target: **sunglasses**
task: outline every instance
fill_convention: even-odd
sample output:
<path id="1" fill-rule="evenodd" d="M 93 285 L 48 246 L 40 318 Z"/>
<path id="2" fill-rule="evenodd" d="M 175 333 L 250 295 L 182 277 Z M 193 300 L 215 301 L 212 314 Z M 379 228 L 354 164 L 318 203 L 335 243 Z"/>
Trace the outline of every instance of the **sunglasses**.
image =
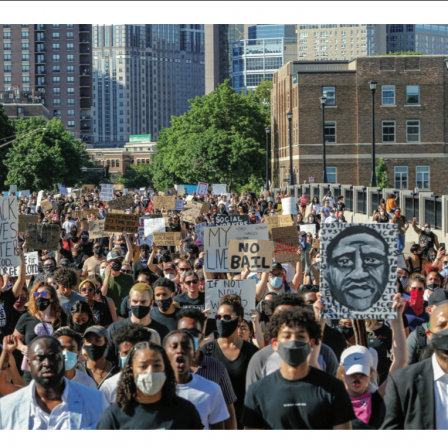
<path id="1" fill-rule="evenodd" d="M 35 298 L 42 297 L 46 298 L 49 293 L 47 291 L 43 291 L 41 292 L 35 292 L 33 293 L 34 297 Z"/>
<path id="2" fill-rule="evenodd" d="M 215 317 L 216 321 L 220 321 L 222 319 L 229 322 L 238 317 L 236 316 L 232 316 L 228 314 L 222 315 L 218 314 L 217 313 Z"/>
<path id="3" fill-rule="evenodd" d="M 190 270 L 190 268 L 179 268 L 180 271 L 186 271 Z"/>
<path id="4" fill-rule="evenodd" d="M 198 280 L 196 279 L 192 281 L 186 281 L 185 283 L 186 285 L 197 284 L 198 282 Z"/>
<path id="5" fill-rule="evenodd" d="M 194 328 L 190 329 L 185 330 L 187 331 L 194 336 L 199 336 L 203 333 L 199 330 Z"/>
<path id="6" fill-rule="evenodd" d="M 121 272 L 128 274 L 132 273 L 131 272 L 131 270 L 123 270 L 122 268 Z"/>
<path id="7" fill-rule="evenodd" d="M 424 291 L 424 288 L 420 287 L 416 288 L 418 287 L 412 287 L 409 289 L 413 290 Z"/>
<path id="8" fill-rule="evenodd" d="M 95 290 L 93 288 L 89 287 L 90 288 L 85 288 L 81 289 L 81 292 L 94 292 Z"/>

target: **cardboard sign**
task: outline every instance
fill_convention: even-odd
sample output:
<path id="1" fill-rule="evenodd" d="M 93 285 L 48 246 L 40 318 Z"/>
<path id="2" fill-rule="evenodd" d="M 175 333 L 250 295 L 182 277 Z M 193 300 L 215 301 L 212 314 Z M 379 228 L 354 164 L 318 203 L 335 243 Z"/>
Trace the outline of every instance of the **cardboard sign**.
<path id="1" fill-rule="evenodd" d="M 110 208 L 111 209 L 124 211 L 126 209 L 131 208 L 134 203 L 134 201 L 133 194 L 127 194 L 108 202 L 109 209 Z"/>
<path id="2" fill-rule="evenodd" d="M 42 209 L 45 211 L 53 210 L 52 209 L 53 207 L 51 202 L 47 200 L 42 200 L 40 204 Z"/>
<path id="3" fill-rule="evenodd" d="M 281 199 L 282 205 L 282 215 L 289 214 L 293 215 L 297 215 L 296 197 L 289 197 L 287 198 L 283 198 Z"/>
<path id="4" fill-rule="evenodd" d="M 120 191 L 124 189 L 124 185 L 118 184 L 114 184 L 114 190 L 116 191 Z"/>
<path id="5" fill-rule="evenodd" d="M 403 254 L 399 254 L 397 257 L 397 267 L 401 269 L 407 269 L 407 267 L 404 256 Z"/>
<path id="6" fill-rule="evenodd" d="M 165 210 L 174 209 L 176 206 L 176 200 L 174 196 L 155 196 L 153 199 L 153 207 L 156 209 L 160 209 L 164 208 Z"/>
<path id="7" fill-rule="evenodd" d="M 96 217 L 99 215 L 99 209 L 90 209 L 89 207 L 89 209 L 81 211 L 71 211 L 71 216 L 74 218 L 79 218 L 77 219 L 85 218 L 89 218 L 90 215 L 92 215 Z"/>
<path id="8" fill-rule="evenodd" d="M 207 223 L 205 222 L 201 222 L 203 223 L 196 224 L 195 227 L 195 232 L 199 239 L 203 240 L 204 238 L 204 229 L 207 227 Z"/>
<path id="9" fill-rule="evenodd" d="M 105 218 L 105 223 L 104 230 L 107 232 L 121 232 L 125 231 L 128 233 L 138 233 L 139 215 L 130 215 L 122 213 L 123 214 L 107 214 Z"/>
<path id="10" fill-rule="evenodd" d="M 274 257 L 276 262 L 284 263 L 291 262 L 298 262 L 303 258 L 297 254 L 297 248 L 299 247 L 300 243 L 296 226 L 293 226 L 287 227 L 281 227 L 272 229 L 272 237 L 274 244 Z"/>
<path id="11" fill-rule="evenodd" d="M 104 238 L 114 236 L 118 236 L 122 235 L 122 232 L 106 232 L 104 229 L 105 224 L 105 220 L 95 220 L 90 222 L 86 221 L 80 221 L 83 223 L 88 223 L 89 238 L 91 239 L 100 238 Z"/>
<path id="12" fill-rule="evenodd" d="M 181 214 L 181 220 L 186 222 L 193 223 L 193 225 L 196 221 L 196 219 L 202 212 L 203 203 L 199 202 L 192 201 L 185 203 L 185 207 Z"/>
<path id="13" fill-rule="evenodd" d="M 37 275 L 38 273 L 39 259 L 39 255 L 37 251 L 33 252 L 29 252 L 24 254 L 25 262 L 26 275 Z M 0 268 L 1 275 L 8 274 L 12 277 L 18 277 L 18 271 L 19 267 L 17 266 L 15 267 L 10 267 Z"/>
<path id="14" fill-rule="evenodd" d="M 18 228 L 19 232 L 26 232 L 26 228 L 28 223 L 38 223 L 38 216 L 34 215 L 19 215 L 18 218 Z"/>
<path id="15" fill-rule="evenodd" d="M 299 224 L 300 228 L 300 232 L 302 232 L 310 233 L 314 238 L 314 234 L 316 233 L 316 224 L 301 224 L 301 223 Z"/>
<path id="16" fill-rule="evenodd" d="M 104 184 L 101 186 L 101 190 L 100 195 L 101 201 L 105 201 L 108 202 L 113 200 L 114 198 L 114 185 L 112 184 Z"/>
<path id="17" fill-rule="evenodd" d="M 318 239 L 313 239 L 312 246 L 312 248 L 316 249 L 320 249 L 320 246 L 321 242 L 320 238 L 316 238 Z"/>
<path id="18" fill-rule="evenodd" d="M 178 245 L 180 240 L 181 240 L 181 232 L 153 232 L 153 237 L 154 243 L 158 246 L 176 246 Z"/>
<path id="19" fill-rule="evenodd" d="M 116 214 L 121 214 L 124 212 L 121 210 L 109 210 L 109 213 Z"/>
<path id="20" fill-rule="evenodd" d="M 217 214 L 215 218 L 215 223 L 217 226 L 226 225 L 224 226 L 234 225 L 232 226 L 239 225 L 247 225 L 252 224 L 249 215 L 225 215 L 221 215 Z"/>
<path id="21" fill-rule="evenodd" d="M 154 232 L 165 232 L 166 228 L 165 219 L 163 218 L 151 219 L 143 218 L 143 235 L 138 239 L 141 241 L 139 245 L 144 244 L 152 245 Z M 139 234 L 140 236 L 140 231 Z"/>
<path id="22" fill-rule="evenodd" d="M 206 196 L 208 191 L 208 183 L 200 182 L 198 182 L 197 191 L 197 195 L 200 196 Z"/>
<path id="23" fill-rule="evenodd" d="M 219 195 L 219 196 L 227 194 L 226 193 L 227 188 L 226 184 L 214 184 L 212 185 L 213 191 L 213 195 Z"/>
<path id="24" fill-rule="evenodd" d="M 182 211 L 184 206 L 184 201 L 182 200 L 175 200 L 175 205 L 174 209 L 169 209 L 171 210 L 175 210 Z"/>
<path id="25" fill-rule="evenodd" d="M 26 233 L 26 238 L 27 246 L 32 249 L 37 250 L 57 250 L 59 242 L 61 229 L 59 225 L 55 224 L 40 224 L 31 223 L 27 224 Z"/>
<path id="26" fill-rule="evenodd" d="M 206 227 L 204 230 L 204 237 L 205 259 L 204 268 L 205 272 L 230 272 L 228 268 L 228 248 L 230 240 L 236 240 L 241 241 L 253 239 L 268 241 L 268 224 L 252 224 L 244 226 L 226 226 Z M 271 257 L 272 259 L 272 250 Z"/>
<path id="27" fill-rule="evenodd" d="M 16 254 L 16 250 L 18 242 L 18 200 L 16 196 L 0 197 L 0 233 L 1 237 L 0 250 L 0 267 L 12 267 L 19 266 L 20 260 Z"/>
<path id="28" fill-rule="evenodd" d="M 202 213 L 209 213 L 210 209 L 210 203 L 206 202 L 202 202 L 201 214 Z"/>
<path id="29" fill-rule="evenodd" d="M 95 189 L 95 185 L 87 184 L 82 186 L 82 194 L 84 195 L 94 193 Z"/>
<path id="30" fill-rule="evenodd" d="M 290 215 L 276 215 L 272 216 L 267 216 L 264 218 L 265 222 L 269 224 L 269 229 L 275 228 L 278 227 L 287 227 L 293 225 L 294 221 Z"/>
<path id="31" fill-rule="evenodd" d="M 254 272 L 264 271 L 268 272 L 272 270 L 272 258 L 274 245 L 272 241 L 254 240 L 239 241 L 235 240 L 230 240 L 229 242 L 228 271 L 243 271 L 247 268 Z"/>
<path id="32" fill-rule="evenodd" d="M 244 311 L 245 319 L 251 321 L 250 311 L 256 308 L 256 280 L 252 278 L 253 279 L 235 280 L 205 280 L 205 309 L 211 309 L 208 314 L 210 318 L 215 318 L 219 307 L 219 302 L 220 298 L 227 294 L 235 294 L 242 298 L 241 300 Z"/>
<path id="33" fill-rule="evenodd" d="M 321 264 L 320 289 L 323 295 L 322 302 L 325 308 L 321 313 L 321 318 L 342 319 L 365 319 L 388 320 L 396 319 L 397 312 L 392 308 L 394 295 L 396 294 L 397 271 L 397 224 L 359 224 L 337 223 L 327 224 L 323 223 L 320 230 L 321 246 Z"/>

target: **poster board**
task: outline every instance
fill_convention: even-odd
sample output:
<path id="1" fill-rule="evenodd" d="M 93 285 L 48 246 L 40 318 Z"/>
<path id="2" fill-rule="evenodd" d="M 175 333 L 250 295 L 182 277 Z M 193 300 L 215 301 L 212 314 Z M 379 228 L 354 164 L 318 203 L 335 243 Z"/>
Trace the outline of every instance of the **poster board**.
<path id="1" fill-rule="evenodd" d="M 25 263 L 26 275 L 38 275 L 39 255 L 37 251 L 32 252 L 24 253 Z M 17 277 L 18 273 L 19 265 L 14 267 L 5 267 L 0 269 L 2 275 L 8 274 L 12 277 Z"/>
<path id="2" fill-rule="evenodd" d="M 17 193 L 17 185 L 10 185 L 10 189 L 9 192 L 12 193 Z"/>
<path id="3" fill-rule="evenodd" d="M 282 205 L 282 215 L 286 214 L 297 215 L 296 197 L 289 197 L 287 198 L 283 198 L 281 199 Z"/>
<path id="4" fill-rule="evenodd" d="M 40 204 L 42 209 L 45 211 L 53 210 L 52 209 L 53 207 L 50 201 L 48 200 L 42 200 Z"/>
<path id="5" fill-rule="evenodd" d="M 219 307 L 219 302 L 220 298 L 227 294 L 235 294 L 241 297 L 242 305 L 244 309 L 244 313 L 245 319 L 251 321 L 251 310 L 255 309 L 256 303 L 256 280 L 252 278 L 253 279 L 235 280 L 205 280 L 205 309 L 210 309 L 209 318 L 215 318 Z"/>
<path id="6" fill-rule="evenodd" d="M 16 254 L 16 250 L 18 242 L 18 230 L 19 226 L 18 219 L 18 200 L 16 196 L 0 197 L 0 233 L 1 237 L 0 252 L 0 267 L 8 268 L 18 266 L 20 263 L 20 259 Z"/>
<path id="7" fill-rule="evenodd" d="M 408 269 L 406 263 L 405 258 L 403 254 L 399 254 L 397 257 L 397 268 L 404 269 Z"/>
<path id="8" fill-rule="evenodd" d="M 181 240 L 181 232 L 153 232 L 153 237 L 154 243 L 158 246 L 176 246 L 178 245 L 180 240 Z"/>
<path id="9" fill-rule="evenodd" d="M 285 263 L 295 263 L 302 260 L 302 256 L 297 254 L 297 249 L 300 245 L 300 243 L 296 226 L 287 227 L 280 227 L 272 229 L 272 239 L 274 243 L 274 257 L 276 262 Z"/>
<path id="10" fill-rule="evenodd" d="M 122 232 L 106 232 L 104 229 L 105 224 L 105 220 L 96 220 L 88 222 L 89 228 L 88 229 L 89 233 L 89 237 L 90 239 L 101 238 L 105 238 L 113 236 L 117 236 L 122 235 Z M 88 221 L 81 221 L 83 222 L 87 222 Z"/>
<path id="11" fill-rule="evenodd" d="M 215 218 L 215 223 L 218 227 L 222 225 L 226 226 L 233 225 L 231 226 L 242 225 L 249 225 L 253 223 L 251 223 L 249 215 L 239 215 L 241 214 L 229 216 L 231 215 L 222 215 L 218 214 Z"/>
<path id="12" fill-rule="evenodd" d="M 38 216 L 36 215 L 19 215 L 18 218 L 18 228 L 19 232 L 26 232 L 26 227 L 28 223 L 38 223 Z"/>
<path id="13" fill-rule="evenodd" d="M 267 216 L 263 219 L 269 224 L 269 239 L 272 240 L 272 230 L 273 228 L 284 227 L 289 227 L 293 225 L 294 221 L 290 215 L 276 215 L 272 216 Z"/>
<path id="14" fill-rule="evenodd" d="M 320 238 L 316 238 L 318 239 L 313 239 L 312 246 L 312 248 L 316 249 L 320 249 L 320 246 L 321 242 Z"/>
<path id="15" fill-rule="evenodd" d="M 314 237 L 314 234 L 316 234 L 316 224 L 301 224 L 301 223 L 299 224 L 300 228 L 300 232 L 304 232 L 309 233 Z"/>
<path id="16" fill-rule="evenodd" d="M 203 223 L 196 224 L 195 227 L 195 232 L 198 238 L 199 239 L 203 240 L 204 238 L 204 230 L 207 226 L 207 223 L 205 222 L 201 222 Z"/>
<path id="17" fill-rule="evenodd" d="M 27 197 L 31 196 L 30 190 L 21 190 L 19 196 L 22 197 Z"/>
<path id="18" fill-rule="evenodd" d="M 124 189 L 124 185 L 120 184 L 114 184 L 114 190 L 117 191 L 122 191 Z"/>
<path id="19" fill-rule="evenodd" d="M 174 210 L 181 211 L 183 210 L 184 202 L 183 200 L 179 200 L 175 199 L 175 207 L 172 209 L 169 210 Z"/>
<path id="20" fill-rule="evenodd" d="M 228 268 L 230 272 L 239 271 L 237 272 L 243 271 L 247 268 L 254 272 L 268 272 L 272 270 L 272 258 L 274 246 L 272 241 L 254 240 L 250 239 L 245 241 L 229 240 L 228 259 Z"/>
<path id="21" fill-rule="evenodd" d="M 213 195 L 216 195 L 221 196 L 226 194 L 227 186 L 226 184 L 214 184 L 212 185 L 213 191 Z"/>
<path id="22" fill-rule="evenodd" d="M 134 203 L 134 201 L 133 194 L 129 193 L 121 196 L 120 197 L 108 202 L 108 205 L 110 209 L 123 211 L 126 209 L 131 208 Z"/>
<path id="23" fill-rule="evenodd" d="M 28 223 L 26 230 L 26 240 L 28 248 L 35 250 L 57 250 L 59 243 L 61 229 L 59 225 L 55 224 Z"/>
<path id="24" fill-rule="evenodd" d="M 122 213 L 123 214 L 107 214 L 105 218 L 105 222 L 104 229 L 107 232 L 121 232 L 125 231 L 131 234 L 138 233 L 139 217 L 138 215 L 130 215 Z"/>
<path id="25" fill-rule="evenodd" d="M 201 213 L 203 204 L 200 202 L 190 201 L 185 204 L 185 207 L 181 214 L 181 220 L 187 222 L 192 223 L 194 224 L 196 219 Z"/>
<path id="26" fill-rule="evenodd" d="M 198 182 L 197 191 L 197 195 L 200 196 L 206 196 L 208 192 L 208 183 L 200 182 Z"/>
<path id="27" fill-rule="evenodd" d="M 143 224 L 144 224 L 143 229 L 143 237 L 140 245 L 144 243 L 150 246 L 152 245 L 154 232 L 165 232 L 166 228 L 165 219 L 163 218 L 158 218 L 156 219 L 144 219 Z"/>
<path id="28" fill-rule="evenodd" d="M 101 201 L 103 201 L 108 202 L 113 200 L 114 198 L 114 185 L 112 184 L 102 184 L 100 194 Z"/>
<path id="29" fill-rule="evenodd" d="M 153 199 L 153 207 L 156 209 L 160 209 L 164 208 L 165 210 L 174 209 L 176 206 L 176 198 L 173 196 L 155 196 Z"/>
<path id="30" fill-rule="evenodd" d="M 94 193 L 95 189 L 95 185 L 89 184 L 84 184 L 86 185 L 82 185 L 82 191 L 81 189 L 82 195 L 84 195 Z"/>
<path id="31" fill-rule="evenodd" d="M 242 241 L 252 239 L 268 241 L 268 224 L 254 224 L 243 226 L 226 226 L 206 227 L 204 230 L 204 245 L 205 255 L 204 272 L 230 272 L 228 268 L 228 246 L 230 240 L 235 240 Z"/>
<path id="32" fill-rule="evenodd" d="M 80 219 L 83 218 L 87 218 L 91 215 L 95 216 L 96 218 L 99 214 L 99 209 L 90 209 L 89 207 L 89 209 L 81 211 L 73 211 L 71 212 L 71 216 L 74 218 Z"/>
<path id="33" fill-rule="evenodd" d="M 38 192 L 37 202 L 36 203 L 36 207 L 38 207 L 42 204 L 41 203 L 43 197 L 44 191 L 42 190 Z"/>
<path id="34" fill-rule="evenodd" d="M 177 188 L 177 193 L 179 196 L 183 196 L 185 193 L 185 189 L 183 185 L 178 185 Z"/>
<path id="35" fill-rule="evenodd" d="M 321 318 L 375 319 L 384 320 L 396 319 L 396 310 L 392 309 L 393 298 L 396 293 L 397 269 L 397 224 L 359 224 L 337 223 L 327 224 L 323 223 L 320 230 L 321 242 L 321 265 L 320 288 L 323 295 L 322 301 L 324 308 L 321 314 Z"/>

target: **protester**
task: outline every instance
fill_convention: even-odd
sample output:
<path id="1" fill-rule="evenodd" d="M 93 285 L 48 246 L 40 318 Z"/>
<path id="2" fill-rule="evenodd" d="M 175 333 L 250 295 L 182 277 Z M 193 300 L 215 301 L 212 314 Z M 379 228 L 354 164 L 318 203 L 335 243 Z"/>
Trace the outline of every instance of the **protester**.
<path id="1" fill-rule="evenodd" d="M 93 247 L 94 254 L 84 262 L 82 273 L 85 279 L 86 277 L 101 273 L 100 272 L 100 266 L 102 261 L 107 259 L 103 255 L 103 249 L 100 243 L 96 242 Z"/>
<path id="2" fill-rule="evenodd" d="M 76 273 L 73 269 L 67 268 L 58 269 L 53 277 L 53 279 L 58 285 L 57 293 L 59 300 L 61 306 L 68 315 L 72 306 L 75 302 L 80 301 L 86 301 L 86 297 L 73 290 L 78 284 L 78 277 Z"/>
<path id="3" fill-rule="evenodd" d="M 199 279 L 197 273 L 191 270 L 186 271 L 184 279 L 184 283 L 188 291 L 183 293 L 179 294 L 175 297 L 175 301 L 181 308 L 186 307 L 193 307 L 204 311 L 205 307 L 205 297 L 204 293 L 200 292 L 198 287 Z M 185 263 L 181 263 L 179 269 L 182 275 L 184 269 Z"/>
<path id="4" fill-rule="evenodd" d="M 82 281 L 79 285 L 79 289 L 80 293 L 84 296 L 91 309 L 95 319 L 98 324 L 106 328 L 110 325 L 113 321 L 110 310 L 107 304 L 106 304 L 101 301 L 95 300 L 94 298 L 98 293 L 97 284 L 92 280 L 88 279 Z"/>
<path id="5" fill-rule="evenodd" d="M 97 324 L 96 320 L 94 317 L 93 312 L 89 305 L 86 301 L 78 301 L 73 304 L 68 317 L 68 327 L 76 333 L 81 336 L 83 336 L 86 329 Z"/>

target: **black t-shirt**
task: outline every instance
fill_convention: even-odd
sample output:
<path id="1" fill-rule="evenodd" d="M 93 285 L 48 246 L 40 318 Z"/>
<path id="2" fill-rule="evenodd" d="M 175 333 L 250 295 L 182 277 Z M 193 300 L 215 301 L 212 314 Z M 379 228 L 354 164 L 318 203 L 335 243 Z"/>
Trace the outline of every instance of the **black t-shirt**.
<path id="1" fill-rule="evenodd" d="M 12 288 L 6 291 L 0 293 L 0 331 L 4 336 L 9 335 L 13 333 L 17 322 L 15 310 L 13 306 L 17 299 L 13 293 Z"/>
<path id="2" fill-rule="evenodd" d="M 129 415 L 125 413 L 114 403 L 104 411 L 97 425 L 97 430 L 155 430 L 159 429 L 170 430 L 182 430 L 191 429 L 196 430 L 203 429 L 203 425 L 199 414 L 195 407 L 191 402 L 177 396 L 175 403 L 169 405 L 161 400 L 155 403 L 147 404 L 141 404 L 133 399 L 133 407 Z"/>
<path id="3" fill-rule="evenodd" d="M 372 333 L 368 332 L 369 347 L 373 348 L 377 351 L 378 355 L 378 364 L 377 371 L 380 378 L 380 385 L 386 380 L 389 370 L 391 363 L 390 354 L 392 346 L 392 330 L 384 324 L 379 328 Z"/>
<path id="4" fill-rule="evenodd" d="M 123 300 L 120 307 L 120 310 L 117 310 L 118 317 L 119 316 L 125 318 L 125 319 L 130 317 L 131 313 L 131 309 L 129 301 L 129 295 L 127 295 Z"/>
<path id="5" fill-rule="evenodd" d="M 245 427 L 258 429 L 331 429 L 335 426 L 351 421 L 355 418 L 352 404 L 344 385 L 341 381 L 323 371 L 311 367 L 309 374 L 304 378 L 292 381 L 284 379 L 279 370 L 252 384 L 247 391 L 242 422 Z"/>
<path id="6" fill-rule="evenodd" d="M 337 330 L 333 328 L 326 324 L 324 330 L 323 338 L 322 342 L 327 345 L 332 349 L 336 356 L 339 362 L 341 357 L 342 352 L 346 349 L 347 343 L 345 337 Z"/>
<path id="7" fill-rule="evenodd" d="M 112 316 L 108 305 L 98 301 L 94 300 L 93 302 L 93 306 L 92 308 L 94 316 L 97 321 L 99 325 L 105 327 L 109 325 L 114 322 L 113 321 Z"/>
<path id="8" fill-rule="evenodd" d="M 162 340 L 169 332 L 173 330 L 177 330 L 178 326 L 178 315 L 182 309 L 175 307 L 175 311 L 171 314 L 165 314 L 161 313 L 157 306 L 154 306 L 150 312 L 150 318 L 159 323 L 164 327 L 164 331 L 159 333 Z"/>
<path id="9" fill-rule="evenodd" d="M 27 313 L 21 316 L 17 323 L 16 328 L 19 333 L 25 336 L 22 342 L 28 346 L 37 336 L 46 335 L 51 335 L 60 328 L 68 325 L 67 320 L 67 316 L 63 310 L 60 316 L 56 321 L 54 325 L 48 322 L 43 322 L 39 319 L 30 315 L 31 314 Z"/>
<path id="10" fill-rule="evenodd" d="M 346 207 L 345 203 L 341 202 L 339 203 L 338 201 L 337 206 L 337 210 L 338 212 L 344 210 Z"/>
<path id="11" fill-rule="evenodd" d="M 237 399 L 234 405 L 238 425 L 240 426 L 240 420 L 243 410 L 246 391 L 246 374 L 249 362 L 253 355 L 258 352 L 258 348 L 254 345 L 244 341 L 238 356 L 234 361 L 230 361 L 222 352 L 217 340 L 215 340 L 201 347 L 201 352 L 221 362 L 227 369 Z"/>
<path id="12" fill-rule="evenodd" d="M 175 301 L 179 304 L 181 308 L 195 308 L 201 310 L 199 311 L 204 311 L 205 307 L 205 294 L 201 292 L 199 292 L 199 296 L 195 299 L 191 299 L 188 295 L 188 293 L 183 293 L 176 296 L 175 297 Z"/>
<path id="13" fill-rule="evenodd" d="M 88 242 L 88 243 L 84 245 L 85 244 L 80 244 L 80 248 L 84 249 L 83 250 L 83 254 L 87 255 L 89 257 L 93 256 L 93 242 Z"/>

